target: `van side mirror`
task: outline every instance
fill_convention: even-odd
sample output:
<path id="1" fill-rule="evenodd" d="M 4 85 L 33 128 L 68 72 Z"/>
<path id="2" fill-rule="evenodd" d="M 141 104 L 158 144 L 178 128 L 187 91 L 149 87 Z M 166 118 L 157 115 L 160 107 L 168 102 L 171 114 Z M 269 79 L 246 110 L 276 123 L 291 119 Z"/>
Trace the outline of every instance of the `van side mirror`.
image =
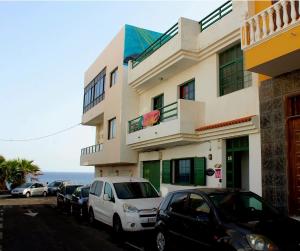
<path id="1" fill-rule="evenodd" d="M 108 194 L 104 194 L 103 199 L 105 201 L 110 201 L 111 199 Z"/>

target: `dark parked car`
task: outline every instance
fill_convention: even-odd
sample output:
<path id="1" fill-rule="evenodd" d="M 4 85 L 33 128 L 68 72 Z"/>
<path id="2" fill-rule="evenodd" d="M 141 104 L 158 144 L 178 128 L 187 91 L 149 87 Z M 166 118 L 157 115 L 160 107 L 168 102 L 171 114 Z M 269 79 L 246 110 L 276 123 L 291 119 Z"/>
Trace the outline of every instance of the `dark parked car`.
<path id="1" fill-rule="evenodd" d="M 300 222 L 284 216 L 280 214 L 272 207 L 266 204 L 261 197 L 251 192 L 243 192 L 234 190 L 222 189 L 195 189 L 191 190 L 178 191 L 168 194 L 159 207 L 156 225 L 156 246 L 159 251 L 171 249 L 172 245 L 177 246 L 183 245 L 186 249 L 189 244 L 189 249 L 207 250 L 258 251 L 293 251 L 300 250 Z"/>
<path id="2" fill-rule="evenodd" d="M 49 184 L 48 185 L 48 195 L 55 195 L 56 197 L 57 193 L 59 186 L 61 186 L 62 183 L 67 183 L 67 181 L 59 180 L 55 180 L 57 181 L 54 181 Z"/>
<path id="3" fill-rule="evenodd" d="M 88 203 L 89 195 L 90 185 L 85 186 L 77 187 L 75 191 L 72 195 L 70 209 L 71 214 L 84 218 L 86 218 L 88 215 Z"/>
<path id="4" fill-rule="evenodd" d="M 63 211 L 70 212 L 70 207 L 71 203 L 72 195 L 76 189 L 77 188 L 83 185 L 75 185 L 65 184 L 61 184 L 58 189 L 57 196 L 57 208 Z"/>

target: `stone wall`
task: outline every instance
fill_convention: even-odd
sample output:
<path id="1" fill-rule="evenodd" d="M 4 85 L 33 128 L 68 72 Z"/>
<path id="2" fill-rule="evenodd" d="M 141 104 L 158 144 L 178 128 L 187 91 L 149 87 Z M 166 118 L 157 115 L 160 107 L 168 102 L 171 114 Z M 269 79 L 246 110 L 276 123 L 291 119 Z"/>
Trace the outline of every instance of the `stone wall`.
<path id="1" fill-rule="evenodd" d="M 262 82 L 259 89 L 260 109 L 261 138 L 262 164 L 262 194 L 265 199 L 283 212 L 287 213 L 288 205 L 288 178 L 287 174 L 288 162 L 287 147 L 288 139 L 286 139 L 286 127 L 285 102 L 286 96 L 295 93 L 300 93 L 300 70 L 298 70 L 293 72 L 284 74 L 280 76 Z"/>

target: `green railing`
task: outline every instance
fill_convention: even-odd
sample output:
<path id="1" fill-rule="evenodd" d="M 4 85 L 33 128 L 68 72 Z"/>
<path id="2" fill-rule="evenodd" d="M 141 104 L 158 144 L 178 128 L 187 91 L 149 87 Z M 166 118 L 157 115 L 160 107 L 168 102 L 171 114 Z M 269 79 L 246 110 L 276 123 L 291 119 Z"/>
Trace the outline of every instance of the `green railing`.
<path id="1" fill-rule="evenodd" d="M 159 120 L 156 125 L 171 118 L 177 118 L 178 112 L 178 104 L 179 103 L 175 102 L 158 109 L 160 111 L 160 115 Z M 128 122 L 128 129 L 129 133 L 130 133 L 144 129 L 143 124 L 143 115 L 140 116 Z"/>
<path id="2" fill-rule="evenodd" d="M 86 155 L 101 151 L 103 150 L 103 144 L 98 144 L 94 145 L 81 149 L 81 155 Z"/>
<path id="3" fill-rule="evenodd" d="M 206 29 L 213 24 L 228 14 L 232 11 L 232 0 L 228 1 L 222 5 L 217 9 L 204 18 L 199 22 L 200 26 L 200 31 L 202 31 Z"/>
<path id="4" fill-rule="evenodd" d="M 178 23 L 177 23 L 171 27 L 168 31 L 163 34 L 148 47 L 135 59 L 132 62 L 132 68 L 133 68 L 139 64 L 163 45 L 166 43 L 175 36 L 178 32 Z"/>

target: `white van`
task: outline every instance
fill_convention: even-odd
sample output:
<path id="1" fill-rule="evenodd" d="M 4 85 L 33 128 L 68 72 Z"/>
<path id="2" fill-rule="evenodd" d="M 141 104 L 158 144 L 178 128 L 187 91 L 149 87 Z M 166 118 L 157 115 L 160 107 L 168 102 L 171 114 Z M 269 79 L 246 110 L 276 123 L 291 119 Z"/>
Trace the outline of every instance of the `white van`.
<path id="1" fill-rule="evenodd" d="M 116 235 L 124 231 L 137 231 L 154 228 L 156 220 L 157 209 L 162 199 L 149 181 L 143 178 L 123 177 L 102 177 L 94 180 L 90 188 L 89 201 L 89 220 L 91 224 L 96 220 L 100 221 L 113 227 L 113 231 Z"/>

